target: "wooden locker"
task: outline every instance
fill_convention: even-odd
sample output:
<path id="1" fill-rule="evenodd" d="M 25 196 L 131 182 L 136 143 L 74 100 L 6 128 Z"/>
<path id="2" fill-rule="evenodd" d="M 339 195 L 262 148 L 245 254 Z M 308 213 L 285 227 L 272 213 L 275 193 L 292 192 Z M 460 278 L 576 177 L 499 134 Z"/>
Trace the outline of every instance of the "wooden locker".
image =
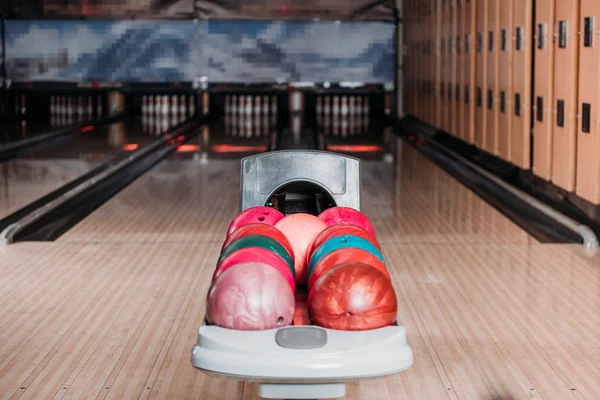
<path id="1" fill-rule="evenodd" d="M 521 1 L 519 0 L 502 0 L 502 5 L 499 10 L 500 14 L 500 19 L 498 65 L 498 92 L 498 153 L 499 157 L 510 162 L 510 148 L 512 113 L 512 81 L 513 49 L 511 37 L 514 31 L 513 26 L 513 13 L 514 1 Z"/>
<path id="2" fill-rule="evenodd" d="M 451 96 L 452 97 L 450 115 L 451 113 L 451 121 L 450 132 L 453 136 L 458 137 L 460 130 L 460 87 L 458 78 L 460 73 L 460 63 L 458 50 L 460 45 L 460 31 L 459 8 L 458 0 L 452 0 L 451 12 L 452 40 L 452 50 L 451 54 L 452 60 Z"/>
<path id="3" fill-rule="evenodd" d="M 510 157 L 512 163 L 523 169 L 530 169 L 531 127 L 531 99 L 532 67 L 532 23 L 533 7 L 532 0 L 515 0 L 513 4 L 513 65 L 513 72 L 512 115 L 511 137 L 510 142 L 511 146 Z"/>
<path id="4" fill-rule="evenodd" d="M 499 50 L 498 41 L 499 36 L 498 32 L 500 12 L 500 4 L 501 0 L 488 0 L 487 25 L 487 46 L 486 50 L 487 58 L 486 84 L 487 90 L 485 93 L 485 103 L 484 107 L 486 114 L 485 120 L 486 122 L 486 128 L 484 133 L 486 137 L 484 141 L 485 145 L 484 150 L 494 155 L 498 155 L 498 110 L 499 102 L 498 89 L 499 85 L 498 78 L 498 54 Z"/>
<path id="5" fill-rule="evenodd" d="M 428 112 L 428 123 L 433 126 L 437 126 L 438 122 L 437 115 L 438 106 L 437 91 L 437 86 L 439 83 L 437 76 L 438 65 L 437 58 L 438 54 L 436 37 L 437 39 L 437 26 L 435 9 L 432 2 L 432 7 L 428 11 L 427 22 L 428 48 L 427 57 L 428 67 L 427 65 L 428 74 L 426 86 L 426 90 L 428 95 L 427 114 Z M 436 4 L 439 0 L 435 0 Z"/>
<path id="6" fill-rule="evenodd" d="M 451 75 L 451 66 L 450 62 L 451 58 L 451 53 L 450 0 L 442 0 L 442 29 L 441 76 L 442 81 L 440 89 L 440 93 L 442 108 L 442 118 L 441 129 L 446 132 L 450 132 L 450 118 L 451 96 L 448 96 L 448 88 L 450 87 Z"/>
<path id="7" fill-rule="evenodd" d="M 432 103 L 430 87 L 432 71 L 434 67 L 431 55 L 432 49 L 431 37 L 432 37 L 430 21 L 430 15 L 423 13 L 422 17 L 422 21 L 420 25 L 420 37 L 422 37 L 422 50 L 423 48 L 422 58 L 423 62 L 421 66 L 422 67 L 420 73 L 422 78 L 421 81 L 422 85 L 421 90 L 423 94 L 423 98 L 421 106 L 424 121 L 429 124 L 432 124 L 433 120 L 431 116 L 433 115 L 432 111 L 433 103 Z"/>
<path id="8" fill-rule="evenodd" d="M 463 117 L 463 124 L 464 130 L 462 134 L 465 141 L 471 144 L 475 144 L 475 110 L 476 106 L 475 102 L 476 84 L 475 80 L 476 74 L 476 55 L 474 45 L 476 34 L 476 23 L 477 5 L 476 0 L 463 0 L 464 29 L 463 40 L 463 54 L 464 60 L 463 64 L 464 68 L 462 72 L 462 86 L 463 94 L 462 99 L 464 116 Z"/>
<path id="9" fill-rule="evenodd" d="M 597 33 L 600 26 L 600 6 L 597 0 L 581 0 L 580 5 L 579 30 L 579 73 L 577 133 L 576 180 L 576 194 L 594 204 L 600 204 L 600 146 L 598 118 L 600 95 L 599 67 L 600 63 L 600 37 Z"/>
<path id="10" fill-rule="evenodd" d="M 435 99 L 435 116 L 433 125 L 438 128 L 441 126 L 442 118 L 442 105 L 441 100 L 442 100 L 440 91 L 442 75 L 441 50 L 442 26 L 442 0 L 435 1 L 433 17 L 434 29 L 431 31 L 436 33 L 434 39 L 435 47 L 434 62 L 435 68 L 434 87 Z"/>
<path id="11" fill-rule="evenodd" d="M 486 149 L 486 121 L 487 113 L 485 109 L 486 104 L 487 82 L 487 26 L 488 0 L 477 0 L 477 17 L 475 45 L 476 59 L 476 78 L 475 109 L 475 145 L 481 149 Z"/>
<path id="12" fill-rule="evenodd" d="M 552 106 L 553 120 L 552 169 L 552 180 L 554 184 L 568 191 L 573 191 L 575 187 L 576 149 L 576 124 L 578 81 L 578 42 L 579 0 L 560 0 L 555 3 L 555 46 L 554 81 L 554 98 Z"/>

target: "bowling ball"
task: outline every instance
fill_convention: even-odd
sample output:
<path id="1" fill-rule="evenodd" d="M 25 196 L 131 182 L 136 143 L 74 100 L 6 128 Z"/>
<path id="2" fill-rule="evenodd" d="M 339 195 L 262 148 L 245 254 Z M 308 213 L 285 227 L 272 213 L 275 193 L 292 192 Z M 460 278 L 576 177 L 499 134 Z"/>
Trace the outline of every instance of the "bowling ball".
<path id="1" fill-rule="evenodd" d="M 361 263 L 351 262 L 332 267 L 321 275 L 316 281 L 308 299 L 309 314 L 312 322 L 317 325 L 329 329 L 354 331 L 375 329 L 391 325 L 395 322 L 397 313 L 397 300 L 393 285 L 389 279 L 377 269 Z"/>
<path id="2" fill-rule="evenodd" d="M 295 296 L 283 275 L 270 266 L 263 263 L 249 262 L 235 265 L 222 272 L 213 282 L 208 292 L 206 310 L 206 317 L 210 324 L 230 329 L 241 330 L 260 330 L 273 329 L 290 325 L 294 317 L 295 305 Z"/>
<path id="3" fill-rule="evenodd" d="M 272 251 L 284 260 L 290 269 L 293 275 L 295 276 L 294 264 L 293 260 L 285 248 L 278 242 L 274 239 L 267 236 L 259 235 L 247 235 L 249 236 L 244 236 L 232 242 L 222 251 L 216 265 L 221 263 L 225 257 L 238 250 L 244 248 L 263 248 Z"/>
<path id="4" fill-rule="evenodd" d="M 267 249 L 254 247 L 245 247 L 231 253 L 222 260 L 217 266 L 212 279 L 213 281 L 224 271 L 231 267 L 241 263 L 250 262 L 264 263 L 278 270 L 285 278 L 294 292 L 296 289 L 294 277 L 287 263 L 277 254 Z"/>
<path id="5" fill-rule="evenodd" d="M 231 222 L 227 230 L 227 237 L 236 230 L 251 223 L 261 223 L 273 226 L 280 220 L 284 218 L 284 214 L 271 207 L 263 206 L 256 206 L 247 209 L 239 213 Z"/>
<path id="6" fill-rule="evenodd" d="M 307 271 L 306 254 L 311 244 L 320 232 L 327 227 L 325 223 L 313 215 L 302 213 L 297 213 L 286 216 L 275 224 L 275 228 L 279 229 L 288 239 L 293 249 L 295 260 L 295 270 L 296 284 L 301 285 L 306 284 L 308 276 Z"/>
<path id="7" fill-rule="evenodd" d="M 364 238 L 370 242 L 381 251 L 380 246 L 377 241 L 372 235 L 362 228 L 356 225 L 348 224 L 336 224 L 328 227 L 321 232 L 315 239 L 311 245 L 307 254 L 307 264 L 308 264 L 312 255 L 317 248 L 327 240 L 334 237 L 346 234 L 348 234 Z"/>
<path id="8" fill-rule="evenodd" d="M 371 253 L 375 256 L 385 265 L 385 262 L 381 252 L 371 243 L 367 240 L 358 236 L 348 235 L 340 235 L 327 240 L 317 248 L 311 257 L 309 262 L 308 271 L 309 276 L 311 274 L 315 264 L 322 258 L 330 252 L 340 249 L 357 248 L 362 249 Z"/>
<path id="9" fill-rule="evenodd" d="M 357 210 L 349 207 L 332 207 L 321 212 L 318 216 L 318 218 L 324 221 L 329 226 L 340 224 L 353 224 L 361 227 L 371 234 L 374 238 L 376 236 L 374 228 L 368 218 L 364 214 Z"/>
<path id="10" fill-rule="evenodd" d="M 222 251 L 230 244 L 234 241 L 244 236 L 253 235 L 261 235 L 270 237 L 278 241 L 281 245 L 285 247 L 289 254 L 294 260 L 294 255 L 292 247 L 285 235 L 280 231 L 274 227 L 263 223 L 251 223 L 253 224 L 246 225 L 236 230 L 226 238 L 221 250 Z"/>
<path id="11" fill-rule="evenodd" d="M 342 248 L 328 253 L 317 262 L 315 264 L 310 274 L 308 282 L 308 289 L 310 290 L 319 276 L 332 267 L 349 262 L 358 262 L 372 267 L 376 269 L 386 276 L 386 278 L 392 280 L 386 267 L 376 256 L 369 252 L 358 248 Z"/>

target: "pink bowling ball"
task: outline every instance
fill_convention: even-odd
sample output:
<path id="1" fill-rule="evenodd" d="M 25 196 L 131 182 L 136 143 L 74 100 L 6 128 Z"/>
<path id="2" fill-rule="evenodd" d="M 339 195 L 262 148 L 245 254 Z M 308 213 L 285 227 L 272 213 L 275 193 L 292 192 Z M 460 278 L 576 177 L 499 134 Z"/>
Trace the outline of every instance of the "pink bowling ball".
<path id="1" fill-rule="evenodd" d="M 238 264 L 227 269 L 217 276 L 210 287 L 207 298 L 206 317 L 210 323 L 227 329 L 244 330 L 260 330 L 273 329 L 289 325 L 293 320 L 295 308 L 295 297 L 290 286 L 282 274 L 267 264 L 254 262 L 247 262 Z"/>
<path id="2" fill-rule="evenodd" d="M 227 230 L 227 237 L 236 230 L 246 225 L 254 223 L 264 223 L 273 226 L 280 220 L 284 218 L 284 214 L 274 208 L 265 206 L 256 206 L 247 209 L 239 213 L 231 222 Z"/>
<path id="3" fill-rule="evenodd" d="M 375 230 L 369 219 L 364 214 L 357 210 L 349 207 L 332 207 L 321 212 L 317 217 L 330 226 L 340 224 L 351 224 L 359 226 L 368 232 L 374 237 L 376 237 Z"/>

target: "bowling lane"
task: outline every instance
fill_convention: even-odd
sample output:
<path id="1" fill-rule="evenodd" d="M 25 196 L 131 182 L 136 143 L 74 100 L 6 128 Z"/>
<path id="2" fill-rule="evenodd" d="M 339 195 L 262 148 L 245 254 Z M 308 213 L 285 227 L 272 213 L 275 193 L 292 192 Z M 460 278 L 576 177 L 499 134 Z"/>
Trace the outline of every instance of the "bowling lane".
<path id="1" fill-rule="evenodd" d="M 49 121 L 30 121 L 23 120 L 19 121 L 16 121 L 9 123 L 0 124 L 0 151 L 2 146 L 8 145 L 15 142 L 28 139 L 56 130 L 57 128 L 52 126 Z"/>
<path id="2" fill-rule="evenodd" d="M 223 231 L 223 222 L 235 215 L 239 202 L 239 173 L 241 157 L 266 151 L 272 138 L 266 134 L 246 136 L 232 136 L 225 119 L 220 119 L 211 125 L 200 128 L 199 135 L 181 147 L 178 152 L 162 161 L 58 239 L 65 242 L 106 242 L 149 241 L 172 242 L 212 241 L 221 239 L 218 232 Z"/>
<path id="3" fill-rule="evenodd" d="M 0 219 L 16 211 L 39 198 L 84 174 L 121 153 L 131 150 L 157 139 L 145 131 L 139 119 L 130 119 L 102 126 L 93 131 L 82 133 L 52 147 L 29 153 L 17 159 L 10 160 L 0 164 Z"/>
<path id="4" fill-rule="evenodd" d="M 155 240 L 160 242 L 220 240 L 228 222 L 237 214 L 239 203 L 239 157 L 225 160 L 201 151 L 186 154 L 179 153 L 158 165 L 61 237 L 60 241 L 118 242 Z M 398 139 L 392 138 L 393 157 L 379 161 L 363 160 L 363 208 L 381 233 L 381 243 L 475 243 L 486 244 L 527 243 L 536 242 L 528 234 L 461 184 L 415 150 Z"/>

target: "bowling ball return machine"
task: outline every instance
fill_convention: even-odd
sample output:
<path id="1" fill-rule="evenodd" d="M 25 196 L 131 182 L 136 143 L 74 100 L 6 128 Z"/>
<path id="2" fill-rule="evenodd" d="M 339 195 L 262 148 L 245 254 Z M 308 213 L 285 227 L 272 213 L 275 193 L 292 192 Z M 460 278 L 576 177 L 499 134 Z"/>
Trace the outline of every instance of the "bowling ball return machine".
<path id="1" fill-rule="evenodd" d="M 345 395 L 347 382 L 390 375 L 407 369 L 413 364 L 413 352 L 407 341 L 406 329 L 397 320 L 394 325 L 368 331 L 341 331 L 312 326 L 288 326 L 270 330 L 254 331 L 233 330 L 211 325 L 205 320 L 198 330 L 197 341 L 191 351 L 191 364 L 205 373 L 238 380 L 256 382 L 257 397 L 283 399 L 312 399 L 339 398 Z M 360 159 L 329 152 L 285 150 L 260 154 L 244 158 L 241 162 L 241 210 L 256 206 L 272 206 L 287 214 L 298 212 L 318 213 L 329 206 L 346 206 L 360 210 Z"/>

